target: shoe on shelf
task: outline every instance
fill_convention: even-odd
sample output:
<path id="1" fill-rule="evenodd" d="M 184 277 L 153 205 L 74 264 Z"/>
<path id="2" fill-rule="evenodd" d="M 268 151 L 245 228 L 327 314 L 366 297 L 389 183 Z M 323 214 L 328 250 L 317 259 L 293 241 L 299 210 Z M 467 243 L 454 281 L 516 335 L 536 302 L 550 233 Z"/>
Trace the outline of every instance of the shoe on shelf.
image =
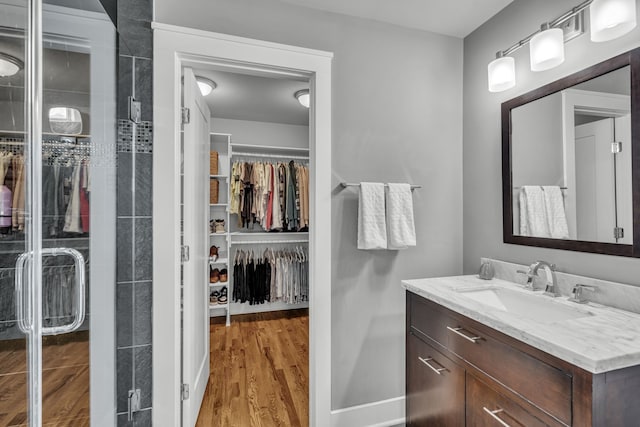
<path id="1" fill-rule="evenodd" d="M 218 302 L 218 304 L 226 304 L 228 300 L 228 291 L 226 286 L 221 289 L 217 300 Z"/>
<path id="2" fill-rule="evenodd" d="M 210 270 L 210 283 L 218 283 L 220 279 L 220 273 L 218 268 L 215 268 Z"/>
<path id="3" fill-rule="evenodd" d="M 214 222 L 214 232 L 217 233 L 224 233 L 225 231 L 225 220 L 223 219 L 216 219 Z"/>
<path id="4" fill-rule="evenodd" d="M 214 260 L 214 262 L 218 260 L 218 255 L 219 247 L 215 246 L 211 246 L 210 249 L 209 257 L 210 257 L 213 262 Z"/>
<path id="5" fill-rule="evenodd" d="M 219 279 L 221 283 L 226 283 L 228 280 L 228 271 L 225 267 L 225 269 L 221 269 L 219 275 Z"/>
<path id="6" fill-rule="evenodd" d="M 215 290 L 211 292 L 210 297 L 210 304 L 217 304 L 219 303 L 219 299 L 220 293 L 216 290 Z M 225 298 L 226 300 L 226 297 Z"/>

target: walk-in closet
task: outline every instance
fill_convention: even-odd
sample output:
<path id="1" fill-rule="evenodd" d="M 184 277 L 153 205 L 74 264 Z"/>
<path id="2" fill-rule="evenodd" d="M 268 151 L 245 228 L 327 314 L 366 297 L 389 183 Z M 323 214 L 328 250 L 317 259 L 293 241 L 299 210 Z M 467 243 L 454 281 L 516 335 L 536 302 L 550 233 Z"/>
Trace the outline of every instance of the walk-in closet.
<path id="1" fill-rule="evenodd" d="M 195 163 L 207 163 L 199 175 L 185 157 L 183 179 L 185 221 L 183 230 L 188 234 L 198 229 L 206 229 L 205 248 L 199 239 L 188 247 L 189 259 L 183 266 L 183 287 L 189 296 L 190 281 L 204 276 L 207 291 L 206 302 L 210 323 L 205 340 L 209 346 L 209 377 L 200 408 L 191 408 L 199 426 L 220 425 L 252 425 L 252 419 L 273 420 L 276 424 L 308 426 L 308 383 L 309 233 L 311 227 L 309 171 L 309 85 L 307 81 L 238 73 L 196 67 L 185 70 L 184 127 L 183 152 L 189 152 L 189 139 L 207 137 L 207 149 Z M 205 209 L 189 207 L 189 197 L 206 197 Z M 194 78 L 200 93 L 194 94 L 187 86 Z M 205 135 L 202 128 L 208 110 L 209 134 Z M 186 297 L 196 305 L 198 296 Z M 205 212 L 205 217 L 198 219 L 198 212 Z"/>

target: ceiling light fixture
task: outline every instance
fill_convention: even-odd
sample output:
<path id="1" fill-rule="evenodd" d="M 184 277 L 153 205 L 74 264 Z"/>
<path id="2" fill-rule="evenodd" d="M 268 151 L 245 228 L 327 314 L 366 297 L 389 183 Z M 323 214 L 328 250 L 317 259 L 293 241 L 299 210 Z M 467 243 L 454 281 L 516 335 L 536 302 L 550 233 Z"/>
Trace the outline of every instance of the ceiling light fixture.
<path id="1" fill-rule="evenodd" d="M 217 84 L 213 81 L 209 79 L 200 76 L 196 76 L 196 81 L 203 96 L 208 96 L 217 86 Z"/>
<path id="2" fill-rule="evenodd" d="M 20 70 L 24 68 L 24 63 L 19 59 L 13 56 L 0 52 L 0 77 L 5 77 L 12 76 L 18 73 Z"/>
<path id="3" fill-rule="evenodd" d="M 507 60 L 508 56 L 517 50 L 530 44 L 531 71 L 544 71 L 559 65 L 564 61 L 564 43 L 584 33 L 584 17 L 586 8 L 590 10 L 590 21 L 591 41 L 598 42 L 612 40 L 628 33 L 636 26 L 636 0 L 586 0 L 548 23 L 542 25 L 541 30 L 535 32 L 506 49 L 499 52 L 496 59 L 489 64 L 488 73 L 489 91 L 494 92 L 503 91 L 515 86 L 515 72 L 512 85 L 510 80 L 505 80 L 512 67 L 510 63 L 514 58 Z M 503 81 L 509 84 L 498 84 Z"/>
<path id="4" fill-rule="evenodd" d="M 310 106 L 310 94 L 309 89 L 303 89 L 296 92 L 295 92 L 294 96 L 303 107 L 309 108 Z"/>

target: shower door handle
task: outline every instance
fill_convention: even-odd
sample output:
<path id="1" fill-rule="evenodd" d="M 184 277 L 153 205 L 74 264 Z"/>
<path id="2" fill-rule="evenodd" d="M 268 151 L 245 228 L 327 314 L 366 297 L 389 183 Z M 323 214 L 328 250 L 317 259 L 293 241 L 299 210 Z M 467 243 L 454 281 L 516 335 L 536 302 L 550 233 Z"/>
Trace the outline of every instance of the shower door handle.
<path id="1" fill-rule="evenodd" d="M 80 327 L 84 321 L 85 317 L 85 306 L 86 284 L 84 265 L 85 261 L 83 255 L 77 250 L 70 248 L 46 248 L 42 250 L 42 256 L 69 256 L 74 259 L 74 266 L 75 286 L 73 298 L 73 320 L 70 324 L 42 328 L 42 335 L 55 335 L 72 332 Z M 18 327 L 23 333 L 27 333 L 32 327 L 33 315 L 33 311 L 30 305 L 30 288 L 29 286 L 25 296 L 24 285 L 24 268 L 26 263 L 32 259 L 33 252 L 20 254 L 16 262 L 15 286 L 16 292 L 16 310 Z"/>

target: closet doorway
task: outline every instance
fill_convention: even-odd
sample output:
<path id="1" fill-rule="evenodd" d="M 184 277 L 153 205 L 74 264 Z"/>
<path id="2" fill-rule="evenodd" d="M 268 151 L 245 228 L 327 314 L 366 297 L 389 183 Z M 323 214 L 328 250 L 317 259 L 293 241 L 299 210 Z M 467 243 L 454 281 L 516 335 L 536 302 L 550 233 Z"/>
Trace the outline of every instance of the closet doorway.
<path id="1" fill-rule="evenodd" d="M 287 424 L 320 426 L 330 424 L 330 287 L 325 279 L 330 276 L 330 78 L 331 54 L 190 29 L 154 24 L 154 120 L 157 126 L 154 162 L 154 243 L 154 307 L 154 422 L 173 420 L 173 425 L 224 425 L 224 418 L 250 421 L 272 416 Z M 280 123 L 276 125 L 266 117 L 277 112 L 276 101 L 261 110 L 264 116 L 229 116 L 222 104 L 216 105 L 216 95 L 223 99 L 230 81 L 240 81 L 232 93 L 251 87 L 250 81 L 270 81 L 272 89 L 287 81 L 299 87 L 282 93 L 308 119 L 308 124 Z M 252 182 L 247 174 L 241 183 L 257 187 L 280 177 L 308 182 L 308 224 L 304 215 L 304 187 L 294 186 L 289 201 L 295 210 L 285 212 L 285 224 L 274 224 L 276 200 L 262 204 L 257 193 L 239 199 L 234 186 L 239 171 L 258 169 L 263 175 Z M 279 415 L 263 412 L 268 403 L 258 401 L 261 397 L 281 400 Z M 299 104 L 293 93 L 308 88 L 312 96 L 309 110 Z M 214 83 L 210 102 L 206 102 L 195 80 Z M 254 353 L 242 345 L 242 340 L 273 344 L 257 345 Z M 296 366 L 297 371 L 290 377 L 277 364 Z M 231 363 L 240 354 L 261 360 Z M 273 271 L 282 278 L 280 284 L 265 278 Z M 250 363 L 258 363 L 253 373 L 240 372 Z M 260 389 L 260 373 L 270 389 Z M 256 97 L 242 111 L 260 104 Z M 304 348 L 308 336 L 308 361 Z"/>

